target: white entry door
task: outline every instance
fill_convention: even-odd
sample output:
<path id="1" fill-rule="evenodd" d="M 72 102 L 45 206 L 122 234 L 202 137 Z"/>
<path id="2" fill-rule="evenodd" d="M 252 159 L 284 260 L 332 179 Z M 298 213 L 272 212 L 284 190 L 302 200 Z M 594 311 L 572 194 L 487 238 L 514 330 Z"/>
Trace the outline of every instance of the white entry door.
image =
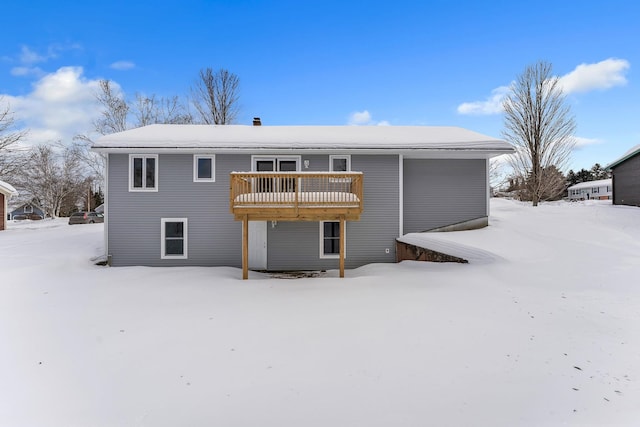
<path id="1" fill-rule="evenodd" d="M 249 232 L 248 241 L 249 239 L 248 258 L 249 268 L 255 270 L 267 270 L 267 231 L 268 221 L 249 221 Z M 300 171 L 300 156 L 252 156 L 252 167 L 253 171 L 264 172 L 289 171 Z"/>
<path id="2" fill-rule="evenodd" d="M 248 252 L 248 268 L 254 270 L 266 270 L 267 266 L 267 221 L 249 221 Z"/>

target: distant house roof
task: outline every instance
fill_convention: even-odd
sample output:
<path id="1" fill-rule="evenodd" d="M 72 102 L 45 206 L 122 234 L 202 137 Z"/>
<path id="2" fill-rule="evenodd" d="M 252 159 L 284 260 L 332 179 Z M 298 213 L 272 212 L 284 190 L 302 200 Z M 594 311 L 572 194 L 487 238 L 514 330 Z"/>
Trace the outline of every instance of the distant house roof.
<path id="1" fill-rule="evenodd" d="M 622 156 L 621 157 L 605 167 L 606 170 L 610 170 L 615 167 L 619 165 L 621 163 L 633 157 L 638 154 L 640 154 L 640 144 L 635 146 L 629 150 Z"/>
<path id="2" fill-rule="evenodd" d="M 579 189 L 588 188 L 608 186 L 612 186 L 612 179 L 608 178 L 610 179 L 597 180 L 593 181 L 588 181 L 576 184 L 572 186 L 568 187 L 568 190 L 575 189 L 575 190 Z"/>
<path id="3" fill-rule="evenodd" d="M 513 153 L 514 149 L 505 141 L 458 127 L 416 126 L 291 126 L 199 125 L 175 125 L 155 124 L 101 137 L 92 145 L 95 151 L 120 152 L 135 150 L 183 150 L 202 151 L 206 150 L 227 151 L 247 151 L 272 150 L 285 151 L 294 149 L 301 150 L 327 151 L 332 150 L 353 151 L 390 151 L 394 152 L 413 151 L 471 151 L 492 154 Z"/>
<path id="4" fill-rule="evenodd" d="M 18 191 L 12 186 L 4 181 L 0 181 L 0 192 L 1 192 L 7 195 L 12 196 L 18 195 Z"/>

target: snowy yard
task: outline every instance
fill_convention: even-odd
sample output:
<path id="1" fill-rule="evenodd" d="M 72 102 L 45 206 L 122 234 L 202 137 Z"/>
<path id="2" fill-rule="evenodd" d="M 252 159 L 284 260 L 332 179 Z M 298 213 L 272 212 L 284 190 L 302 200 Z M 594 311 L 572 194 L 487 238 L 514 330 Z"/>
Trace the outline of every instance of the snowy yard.
<path id="1" fill-rule="evenodd" d="M 242 281 L 239 268 L 113 268 L 94 266 L 89 259 L 102 252 L 102 224 L 69 226 L 65 220 L 13 223 L 0 236 L 0 426 L 489 426 L 608 425 L 635 426 L 640 425 L 640 209 L 599 202 L 545 204 L 537 208 L 506 200 L 493 200 L 490 227 L 476 231 L 437 234 L 442 243 L 476 248 L 477 260 L 465 265 L 410 262 L 371 265 L 347 272 L 343 280 L 333 270 L 322 277 L 287 280 L 251 272 L 250 281 Z"/>

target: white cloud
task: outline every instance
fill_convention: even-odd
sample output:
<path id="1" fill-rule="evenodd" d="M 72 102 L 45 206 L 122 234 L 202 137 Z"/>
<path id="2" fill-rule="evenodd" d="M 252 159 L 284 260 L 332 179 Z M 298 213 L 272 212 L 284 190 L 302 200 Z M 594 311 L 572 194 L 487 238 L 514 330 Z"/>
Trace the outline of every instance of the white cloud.
<path id="1" fill-rule="evenodd" d="M 117 70 L 127 70 L 135 68 L 135 63 L 128 61 L 120 60 L 122 61 L 117 61 L 111 64 L 110 68 Z"/>
<path id="2" fill-rule="evenodd" d="M 26 45 L 21 46 L 21 51 L 17 58 L 17 59 L 20 64 L 30 66 L 37 63 L 45 62 L 51 59 L 58 58 L 60 54 L 65 51 L 81 49 L 80 45 L 76 43 L 61 44 L 57 43 L 52 43 L 46 49 L 46 53 L 40 53 Z"/>
<path id="3" fill-rule="evenodd" d="M 575 146 L 575 148 L 579 149 L 584 147 L 586 146 L 598 144 L 602 143 L 604 141 L 597 139 L 589 138 L 574 136 Z"/>
<path id="4" fill-rule="evenodd" d="M 467 102 L 459 105 L 457 108 L 458 113 L 461 114 L 482 115 L 497 114 L 502 112 L 502 103 L 509 90 L 509 86 L 500 86 L 499 88 L 493 89 L 491 95 L 484 101 Z"/>
<path id="5" fill-rule="evenodd" d="M 10 72 L 14 76 L 32 76 L 41 77 L 46 74 L 41 68 L 37 67 L 17 66 L 19 67 L 13 67 Z"/>
<path id="6" fill-rule="evenodd" d="M 359 112 L 354 112 L 350 115 L 348 124 L 352 125 L 363 125 L 367 124 L 371 121 L 371 117 L 370 113 L 366 110 Z"/>
<path id="7" fill-rule="evenodd" d="M 368 110 L 364 110 L 360 112 L 354 112 L 350 114 L 348 122 L 349 125 L 371 125 L 386 126 L 390 126 L 389 122 L 385 120 L 379 121 L 377 122 L 372 120 L 372 117 Z"/>
<path id="8" fill-rule="evenodd" d="M 627 82 L 625 74 L 630 67 L 629 61 L 619 59 L 610 58 L 594 64 L 580 64 L 574 70 L 560 78 L 560 83 L 565 94 L 573 93 L 586 92 L 598 89 L 607 89 L 612 87 L 625 85 Z"/>
<path id="9" fill-rule="evenodd" d="M 625 74 L 630 67 L 628 60 L 610 58 L 594 64 L 580 64 L 572 71 L 559 78 L 559 83 L 565 94 L 584 92 L 599 89 L 608 89 L 612 87 L 625 85 L 627 82 Z M 484 101 L 465 102 L 456 107 L 459 114 L 483 115 L 498 114 L 503 111 L 502 103 L 509 90 L 509 86 L 501 86 L 492 90 L 491 95 Z"/>
<path id="10" fill-rule="evenodd" d="M 33 64 L 46 61 L 48 58 L 47 56 L 41 55 L 36 52 L 32 50 L 27 46 L 23 45 L 21 48 L 21 52 L 19 58 L 20 63 L 25 64 Z"/>
<path id="11" fill-rule="evenodd" d="M 45 75 L 33 84 L 33 89 L 29 94 L 22 96 L 1 95 L 9 104 L 19 125 L 30 130 L 25 142 L 33 144 L 59 140 L 69 143 L 75 134 L 90 132 L 93 127 L 92 122 L 99 116 L 100 108 L 95 97 L 99 87 L 99 81 L 83 78 L 83 67 L 62 67 L 55 72 Z"/>

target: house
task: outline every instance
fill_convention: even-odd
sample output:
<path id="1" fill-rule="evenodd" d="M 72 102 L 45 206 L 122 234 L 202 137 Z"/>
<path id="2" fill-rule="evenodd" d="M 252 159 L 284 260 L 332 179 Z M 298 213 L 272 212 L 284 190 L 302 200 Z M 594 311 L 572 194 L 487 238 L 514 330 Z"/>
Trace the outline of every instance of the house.
<path id="1" fill-rule="evenodd" d="M 576 184 L 572 186 L 568 187 L 568 197 L 570 201 L 581 200 L 588 200 L 592 199 L 603 200 L 610 200 L 612 197 L 612 179 L 603 179 L 601 180 L 589 181 Z"/>
<path id="2" fill-rule="evenodd" d="M 313 270 L 354 268 L 365 264 L 395 261 L 395 239 L 404 234 L 446 227 L 461 229 L 482 227 L 488 225 L 489 209 L 488 165 L 490 157 L 515 151 L 507 142 L 457 127 L 345 126 L 260 126 L 164 125 L 156 124 L 102 137 L 94 143 L 93 150 L 106 156 L 105 225 L 106 254 L 112 266 L 242 266 L 244 279 L 249 268 L 257 270 Z"/>
<path id="3" fill-rule="evenodd" d="M 40 220 L 45 218 L 45 213 L 43 209 L 39 207 L 36 202 L 32 200 L 14 207 L 12 211 L 9 213 L 10 219 L 15 220 L 23 220 L 27 219 L 34 220 Z"/>
<path id="4" fill-rule="evenodd" d="M 640 206 L 640 145 L 637 145 L 628 151 L 622 156 L 604 168 L 611 171 L 613 183 L 613 204 L 620 205 Z"/>
<path id="5" fill-rule="evenodd" d="M 0 231 L 6 230 L 6 225 L 8 209 L 7 205 L 10 198 L 18 194 L 14 187 L 4 181 L 0 181 Z"/>

